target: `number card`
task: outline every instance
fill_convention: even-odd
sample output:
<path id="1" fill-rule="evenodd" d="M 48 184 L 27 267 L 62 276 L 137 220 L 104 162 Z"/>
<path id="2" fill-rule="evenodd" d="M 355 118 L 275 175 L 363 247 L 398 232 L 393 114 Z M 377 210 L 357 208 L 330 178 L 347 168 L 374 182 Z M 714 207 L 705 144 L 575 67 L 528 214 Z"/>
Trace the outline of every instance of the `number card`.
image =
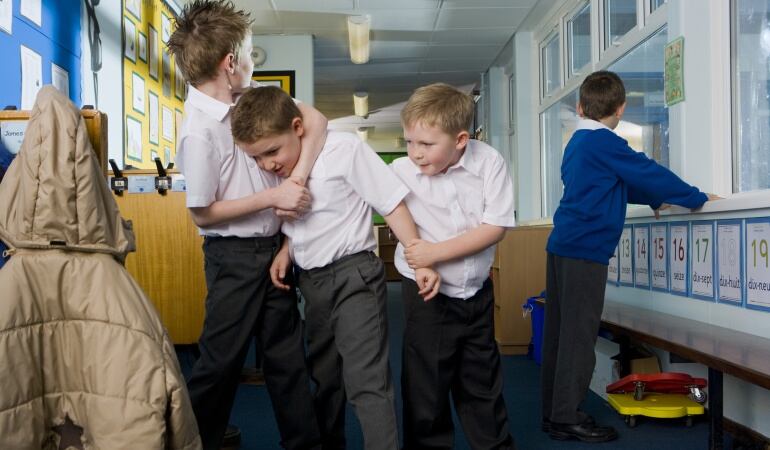
<path id="1" fill-rule="evenodd" d="M 632 232 L 632 228 L 630 227 L 624 227 L 620 238 L 619 247 L 619 283 L 623 285 L 633 286 L 633 278 Z"/>
<path id="2" fill-rule="evenodd" d="M 673 223 L 670 226 L 670 236 L 671 240 L 670 251 L 669 266 L 671 273 L 671 292 L 682 295 L 687 295 L 688 275 L 687 271 L 688 265 L 688 256 L 689 228 L 687 222 Z"/>
<path id="3" fill-rule="evenodd" d="M 635 270 L 635 283 L 636 287 L 645 288 L 649 288 L 650 284 L 649 267 L 650 267 L 649 252 L 649 243 L 650 229 L 649 225 L 634 225 L 633 229 L 634 233 L 634 240 L 635 254 L 634 258 L 635 264 L 634 266 Z"/>
<path id="4" fill-rule="evenodd" d="M 616 247 L 613 254 L 609 261 L 608 266 L 608 275 L 607 282 L 611 284 L 618 284 L 618 247 Z"/>
<path id="5" fill-rule="evenodd" d="M 651 240 L 652 244 L 650 248 L 652 276 L 652 285 L 653 289 L 668 291 L 668 266 L 667 251 L 668 247 L 667 236 L 667 224 L 651 225 Z"/>
<path id="6" fill-rule="evenodd" d="M 746 260 L 746 306 L 750 308 L 770 310 L 770 257 L 768 251 L 768 244 L 770 240 L 770 218 L 746 219 L 746 226 L 745 250 Z"/>
<path id="7" fill-rule="evenodd" d="M 741 268 L 742 255 L 741 228 L 741 220 L 725 220 L 717 222 L 717 241 L 718 245 L 717 249 L 718 273 L 718 301 L 723 302 L 740 305 L 742 302 L 742 296 L 743 276 Z"/>
<path id="8" fill-rule="evenodd" d="M 691 293 L 693 297 L 711 300 L 715 299 L 714 298 L 714 223 L 710 221 L 706 222 L 701 221 L 692 223 L 692 232 L 691 279 L 692 283 L 691 288 Z"/>

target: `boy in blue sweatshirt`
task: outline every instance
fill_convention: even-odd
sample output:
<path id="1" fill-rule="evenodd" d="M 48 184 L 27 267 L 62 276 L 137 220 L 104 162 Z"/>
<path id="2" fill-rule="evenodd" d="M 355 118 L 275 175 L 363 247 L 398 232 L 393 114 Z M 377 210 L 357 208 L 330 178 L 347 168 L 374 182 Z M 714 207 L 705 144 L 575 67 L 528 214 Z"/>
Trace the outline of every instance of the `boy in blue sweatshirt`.
<path id="1" fill-rule="evenodd" d="M 627 203 L 647 204 L 657 212 L 665 202 L 691 208 L 700 208 L 707 200 L 719 197 L 703 193 L 645 155 L 630 148 L 627 142 L 612 131 L 618 124 L 625 110 L 625 88 L 617 74 L 600 70 L 588 76 L 581 85 L 578 112 L 581 118 L 572 137 L 565 148 L 561 170 L 564 192 L 553 219 L 554 227 L 547 244 L 546 307 L 542 373 L 542 428 L 555 440 L 577 439 L 587 442 L 603 442 L 615 439 L 618 435 L 612 427 L 599 425 L 578 407 L 586 395 L 595 364 L 594 350 L 603 307 L 608 263 L 619 240 L 625 220 Z"/>

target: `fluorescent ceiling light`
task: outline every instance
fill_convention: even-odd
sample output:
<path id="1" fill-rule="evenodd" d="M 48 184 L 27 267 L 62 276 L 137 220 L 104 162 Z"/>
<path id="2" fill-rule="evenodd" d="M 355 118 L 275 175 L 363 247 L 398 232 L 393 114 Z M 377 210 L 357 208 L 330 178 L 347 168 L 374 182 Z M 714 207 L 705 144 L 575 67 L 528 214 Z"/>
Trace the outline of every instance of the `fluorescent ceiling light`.
<path id="1" fill-rule="evenodd" d="M 354 107 L 354 115 L 361 117 L 368 117 L 368 92 L 363 91 L 359 91 L 354 93 L 353 97 Z"/>
<path id="2" fill-rule="evenodd" d="M 347 21 L 349 36 L 350 60 L 355 64 L 363 64 L 369 62 L 369 46 L 370 18 L 367 14 L 360 16 L 349 16 Z"/>

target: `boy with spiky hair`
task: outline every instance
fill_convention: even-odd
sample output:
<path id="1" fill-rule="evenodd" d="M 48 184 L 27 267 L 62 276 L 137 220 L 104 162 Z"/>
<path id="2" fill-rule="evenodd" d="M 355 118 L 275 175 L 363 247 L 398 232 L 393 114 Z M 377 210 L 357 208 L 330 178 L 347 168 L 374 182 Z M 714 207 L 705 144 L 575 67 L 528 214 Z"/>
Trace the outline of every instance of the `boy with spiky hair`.
<path id="1" fill-rule="evenodd" d="M 204 236 L 205 275 L 208 289 L 205 320 L 199 342 L 201 355 L 194 365 L 188 387 L 205 449 L 217 449 L 221 446 L 249 343 L 255 334 L 263 359 L 263 369 L 284 448 L 293 449 L 314 448 L 320 439 L 313 407 L 305 362 L 301 325 L 294 292 L 276 289 L 270 282 L 269 267 L 281 244 L 280 221 L 273 208 L 298 213 L 310 206 L 310 195 L 303 182 L 324 142 L 327 121 L 318 111 L 301 103 L 297 106 L 306 117 L 308 132 L 302 142 L 305 151 L 293 178 L 283 182 L 273 174 L 261 171 L 253 160 L 237 149 L 230 131 L 231 110 L 241 94 L 250 87 L 253 65 L 251 58 L 252 42 L 249 14 L 235 8 L 230 1 L 196 0 L 186 5 L 177 21 L 168 46 L 190 86 L 178 143 L 177 164 L 186 179 L 186 202 L 193 219 Z"/>

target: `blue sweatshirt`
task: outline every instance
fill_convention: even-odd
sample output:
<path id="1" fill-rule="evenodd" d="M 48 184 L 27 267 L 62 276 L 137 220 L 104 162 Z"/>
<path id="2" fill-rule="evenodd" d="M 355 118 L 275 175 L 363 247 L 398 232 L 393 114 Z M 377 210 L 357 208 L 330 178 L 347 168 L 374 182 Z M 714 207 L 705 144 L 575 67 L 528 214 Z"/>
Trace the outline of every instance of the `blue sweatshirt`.
<path id="1" fill-rule="evenodd" d="M 547 244 L 547 251 L 556 255 L 608 264 L 620 237 L 625 220 L 627 203 L 645 204 L 655 209 L 666 203 L 692 208 L 701 207 L 708 199 L 707 195 L 683 181 L 675 174 L 640 152 L 633 151 L 626 141 L 598 122 L 583 120 L 565 148 L 561 169 L 564 192 L 553 219 L 554 227 Z"/>

